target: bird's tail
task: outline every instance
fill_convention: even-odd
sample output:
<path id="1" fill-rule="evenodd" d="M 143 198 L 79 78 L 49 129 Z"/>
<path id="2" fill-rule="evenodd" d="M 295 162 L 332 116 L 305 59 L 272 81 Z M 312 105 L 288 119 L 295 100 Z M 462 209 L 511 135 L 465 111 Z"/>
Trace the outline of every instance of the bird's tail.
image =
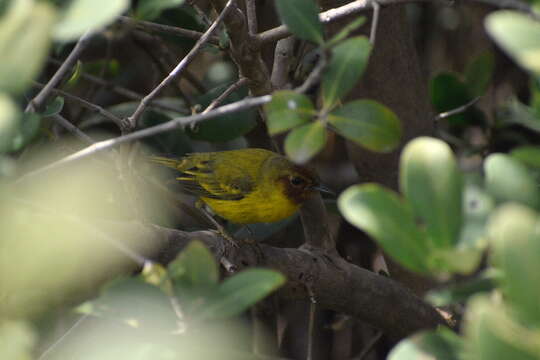
<path id="1" fill-rule="evenodd" d="M 181 163 L 181 161 L 164 157 L 154 156 L 149 156 L 148 159 L 150 161 L 170 168 L 177 169 Z"/>

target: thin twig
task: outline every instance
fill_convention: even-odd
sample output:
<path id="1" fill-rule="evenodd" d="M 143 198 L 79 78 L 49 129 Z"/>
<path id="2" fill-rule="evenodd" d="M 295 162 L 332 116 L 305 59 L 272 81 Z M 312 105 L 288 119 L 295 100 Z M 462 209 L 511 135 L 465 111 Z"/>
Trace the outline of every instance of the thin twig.
<path id="1" fill-rule="evenodd" d="M 227 89 L 208 105 L 208 107 L 201 113 L 203 114 L 207 113 L 212 110 L 227 98 L 229 95 L 248 82 L 248 78 L 240 78 L 240 79 L 227 88 Z"/>
<path id="2" fill-rule="evenodd" d="M 42 107 L 50 96 L 51 92 L 65 77 L 79 58 L 82 52 L 88 45 L 93 34 L 94 33 L 88 31 L 84 34 L 83 34 L 67 58 L 41 91 L 29 102 L 24 112 L 37 111 Z"/>
<path id="3" fill-rule="evenodd" d="M 250 35 L 255 35 L 257 32 L 258 26 L 256 10 L 256 4 L 255 0 L 245 0 L 246 12 L 247 21 L 248 25 L 248 30 Z"/>
<path id="4" fill-rule="evenodd" d="M 303 93 L 307 91 L 314 85 L 319 81 L 327 62 L 326 55 L 324 51 L 320 51 L 320 57 L 316 66 L 311 72 L 306 79 L 303 84 L 295 89 L 296 92 Z"/>
<path id="5" fill-rule="evenodd" d="M 138 120 L 150 102 L 157 96 L 160 91 L 181 74 L 182 70 L 193 60 L 202 47 L 208 40 L 214 31 L 221 22 L 231 8 L 234 3 L 235 5 L 235 0 L 229 0 L 221 13 L 215 21 L 201 37 L 190 51 L 178 64 L 164 80 L 146 96 L 142 100 L 132 116 L 129 117 L 128 121 L 132 130 L 136 127 Z"/>
<path id="6" fill-rule="evenodd" d="M 372 350 L 375 344 L 382 338 L 383 332 L 379 331 L 378 332 L 378 333 L 370 339 L 370 340 L 364 347 L 358 356 L 355 357 L 351 360 L 363 360 Z"/>
<path id="7" fill-rule="evenodd" d="M 371 4 L 373 8 L 372 23 L 371 22 L 370 42 L 373 47 L 375 45 L 377 29 L 378 29 L 378 25 L 380 12 L 380 6 L 378 2 L 378 0 L 372 0 Z"/>
<path id="8" fill-rule="evenodd" d="M 167 25 L 161 24 L 145 21 L 138 20 L 125 16 L 120 16 L 118 21 L 122 23 L 127 24 L 134 26 L 139 29 L 149 32 L 158 32 L 165 33 L 181 37 L 184 37 L 196 40 L 200 39 L 204 34 L 200 32 Z M 219 45 L 219 37 L 215 36 L 210 36 L 207 41 L 207 42 L 215 45 Z"/>
<path id="9" fill-rule="evenodd" d="M 94 144 L 46 166 L 35 170 L 20 177 L 15 183 L 21 182 L 34 176 L 72 162 L 86 157 L 121 144 L 151 136 L 164 132 L 179 128 L 220 116 L 249 109 L 258 106 L 265 104 L 271 100 L 271 94 L 259 97 L 251 98 L 247 98 L 237 102 L 225 105 L 204 114 L 197 114 L 190 116 L 176 118 L 164 123 L 111 139 L 101 141 Z"/>
<path id="10" fill-rule="evenodd" d="M 55 341 L 43 351 L 37 360 L 43 360 L 47 358 L 49 353 L 54 349 L 61 343 L 63 342 L 65 338 L 73 332 L 83 321 L 87 319 L 88 316 L 91 316 L 88 314 L 83 314 L 70 328 L 66 330 L 64 334 L 63 334 Z"/>
<path id="11" fill-rule="evenodd" d="M 145 96 L 129 89 L 98 77 L 89 73 L 81 72 L 80 77 L 84 79 L 102 86 L 107 89 L 111 90 L 117 94 L 130 99 L 139 101 L 143 99 Z M 182 113 L 183 109 L 179 109 L 164 103 L 160 103 L 160 99 L 155 99 L 151 102 L 151 106 L 165 110 L 173 111 Z M 61 65 L 62 62 L 52 58 L 47 61 L 56 65 Z"/>
<path id="12" fill-rule="evenodd" d="M 325 24 L 335 21 L 347 16 L 352 15 L 371 8 L 371 0 L 357 0 L 340 7 L 325 11 L 319 14 L 320 21 Z M 285 25 L 281 25 L 258 34 L 255 38 L 263 44 L 264 44 L 282 39 L 292 34 Z M 394 4 L 400 4 L 416 2 L 427 1 L 429 2 L 438 0 L 378 0 L 379 5 L 384 6 Z"/>
<path id="13" fill-rule="evenodd" d="M 85 108 L 95 112 L 101 115 L 114 123 L 121 129 L 122 127 L 122 120 L 112 113 L 106 110 L 100 106 L 92 103 L 86 100 L 59 89 L 51 88 L 50 93 L 63 96 L 68 99 L 73 101 Z M 38 82 L 34 80 L 33 85 L 42 88 L 44 88 L 45 85 Z"/>
<path id="14" fill-rule="evenodd" d="M 310 285 L 307 285 L 307 289 L 309 296 L 310 304 L 309 308 L 308 329 L 307 355 L 306 358 L 308 360 L 313 360 L 313 350 L 314 328 L 316 308 L 316 303 L 315 296 L 312 289 Z"/>
<path id="15" fill-rule="evenodd" d="M 187 2 L 197 13 L 201 19 L 202 23 L 207 26 L 210 26 L 212 22 L 205 12 L 196 4 L 194 0 L 187 0 Z"/>
<path id="16" fill-rule="evenodd" d="M 481 97 L 480 95 L 472 100 L 465 104 L 457 108 L 453 109 L 449 111 L 438 114 L 435 118 L 435 121 L 439 121 L 454 115 L 460 114 L 466 111 L 478 101 Z"/>
<path id="17" fill-rule="evenodd" d="M 68 131 L 76 136 L 83 141 L 89 144 L 94 144 L 95 142 L 94 140 L 83 132 L 69 121 L 59 114 L 56 114 L 51 117 L 59 124 L 59 125 L 63 127 Z"/>

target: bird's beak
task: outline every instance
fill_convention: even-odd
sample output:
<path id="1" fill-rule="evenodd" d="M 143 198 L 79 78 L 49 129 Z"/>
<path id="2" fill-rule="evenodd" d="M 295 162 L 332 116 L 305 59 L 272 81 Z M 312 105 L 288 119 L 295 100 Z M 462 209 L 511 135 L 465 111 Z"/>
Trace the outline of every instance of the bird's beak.
<path id="1" fill-rule="evenodd" d="M 327 187 L 323 185 L 319 184 L 312 187 L 312 190 L 319 191 L 325 193 L 327 193 L 335 197 L 336 195 L 336 193 Z"/>

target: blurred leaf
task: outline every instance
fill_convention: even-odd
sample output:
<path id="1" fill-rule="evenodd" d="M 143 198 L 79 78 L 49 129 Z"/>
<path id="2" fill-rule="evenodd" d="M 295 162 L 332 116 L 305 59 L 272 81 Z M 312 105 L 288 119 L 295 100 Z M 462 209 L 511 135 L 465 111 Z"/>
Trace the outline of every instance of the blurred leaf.
<path id="1" fill-rule="evenodd" d="M 20 115 L 19 110 L 15 103 L 6 95 L 0 92 L 0 153 L 6 152 L 12 148 L 12 140 L 17 130 L 20 119 Z"/>
<path id="2" fill-rule="evenodd" d="M 195 130 L 187 128 L 185 130 L 189 137 L 195 140 L 218 142 L 230 141 L 244 135 L 253 129 L 256 125 L 256 110 L 251 109 L 240 112 L 237 112 L 233 114 L 220 116 L 198 124 Z M 211 90 L 206 94 L 198 99 L 204 110 L 213 100 L 229 87 L 230 84 L 225 84 Z M 224 105 L 241 99 L 247 95 L 247 89 L 243 88 L 234 92 L 225 99 L 220 105 Z"/>
<path id="3" fill-rule="evenodd" d="M 522 147 L 515 148 L 511 151 L 510 155 L 514 158 L 518 160 L 522 163 L 528 166 L 536 168 L 540 168 L 540 147 L 530 146 L 520 146 Z"/>
<path id="4" fill-rule="evenodd" d="M 157 326 L 161 327 L 165 325 L 167 328 L 161 328 L 162 331 L 175 329 L 177 318 L 171 306 L 169 298 L 157 287 L 145 282 L 138 278 L 121 277 L 112 281 L 104 287 L 102 295 L 92 301 L 93 314 L 108 319 L 114 319 L 123 321 L 124 323 L 136 328 L 154 327 Z"/>
<path id="5" fill-rule="evenodd" d="M 302 164 L 307 162 L 320 151 L 323 149 L 326 143 L 326 130 L 321 121 L 316 121 L 308 124 L 302 125 L 292 130 L 287 136 L 284 144 L 285 152 L 290 159 L 296 163 Z"/>
<path id="6" fill-rule="evenodd" d="M 48 117 L 53 116 L 58 114 L 62 111 L 64 104 L 64 98 L 60 96 L 57 96 L 51 101 L 47 104 L 46 108 L 41 115 L 44 117 Z"/>
<path id="7" fill-rule="evenodd" d="M 336 46 L 332 50 L 332 56 L 326 70 L 323 75 L 322 82 L 323 106 L 327 109 L 333 107 L 340 98 L 348 93 L 355 85 L 366 68 L 372 46 L 367 38 L 363 36 L 357 36 L 346 40 Z"/>
<path id="8" fill-rule="evenodd" d="M 410 207 L 395 193 L 376 184 L 363 184 L 350 187 L 341 194 L 338 200 L 338 207 L 347 221 L 366 232 L 380 244 L 387 254 L 404 266 L 414 271 L 425 273 L 430 273 L 425 259 L 428 254 L 424 237 L 417 227 Z"/>
<path id="9" fill-rule="evenodd" d="M 485 296 L 479 295 L 471 300 L 468 304 L 465 316 L 465 333 L 467 342 L 464 350 L 463 359 L 486 360 L 506 359 L 519 360 L 529 360 L 538 359 L 539 348 L 538 347 L 537 332 L 531 332 L 522 327 L 510 318 L 506 308 L 501 304 L 494 304 Z"/>
<path id="10" fill-rule="evenodd" d="M 493 244 L 492 263 L 503 272 L 502 287 L 505 297 L 519 315 L 519 319 L 525 323 L 540 328 L 540 287 L 532 285 L 538 283 L 540 272 L 540 224 L 539 214 L 527 207 L 517 204 L 507 204 L 498 208 L 490 219 L 488 227 L 490 238 Z"/>
<path id="11" fill-rule="evenodd" d="M 293 34 L 302 39 L 311 41 L 320 44 L 324 43 L 323 32 L 323 28 L 318 15 L 319 11 L 318 7 L 313 0 L 276 0 L 275 3 L 280 19 L 288 28 Z"/>
<path id="12" fill-rule="evenodd" d="M 245 311 L 250 307 L 277 289 L 284 284 L 286 280 L 284 276 L 278 272 L 264 269 L 250 269 L 241 272 L 225 280 L 220 286 L 216 295 L 210 301 L 209 305 L 204 309 L 200 315 L 202 319 L 215 318 L 225 318 L 237 315 Z"/>
<path id="13" fill-rule="evenodd" d="M 65 10 L 53 31 L 54 40 L 66 42 L 72 41 L 80 37 L 87 31 L 96 31 L 113 22 L 116 18 L 129 8 L 129 0 L 73 0 Z"/>
<path id="14" fill-rule="evenodd" d="M 485 226 L 488 218 L 495 207 L 495 201 L 483 188 L 475 184 L 467 184 L 463 196 L 463 205 L 464 223 L 462 227 L 457 246 L 461 248 L 470 249 L 477 249 L 482 250 L 486 247 L 487 243 L 485 232 Z"/>
<path id="15" fill-rule="evenodd" d="M 199 241 L 192 241 L 178 256 L 174 261 L 169 264 L 169 274 L 174 283 L 183 287 L 193 288 L 202 287 L 211 287 L 217 284 L 219 277 L 219 273 L 217 264 L 213 256 L 203 243 Z"/>
<path id="16" fill-rule="evenodd" d="M 388 357 L 388 360 L 417 360 L 421 359 L 452 360 L 456 360 L 461 359 L 461 354 L 463 346 L 463 340 L 455 333 L 451 330 L 445 327 L 441 327 L 436 331 L 424 331 L 407 338 L 401 341 L 393 348 Z"/>
<path id="17" fill-rule="evenodd" d="M 6 13 L 0 20 L 0 68 L 0 91 L 19 93 L 25 90 L 30 81 L 40 72 L 50 47 L 50 33 L 56 16 L 54 8 L 44 2 L 36 2 L 28 0 L 11 1 Z"/>
<path id="18" fill-rule="evenodd" d="M 41 116 L 36 113 L 27 112 L 29 113 L 23 113 L 18 130 L 14 136 L 12 140 L 12 146 L 11 151 L 17 151 L 23 148 L 27 144 L 35 137 L 39 130 L 41 122 Z"/>
<path id="19" fill-rule="evenodd" d="M 489 51 L 485 51 L 471 61 L 467 66 L 465 70 L 465 77 L 468 91 L 472 98 L 473 97 L 484 95 L 491 81 L 495 67 L 495 61 L 493 53 Z"/>
<path id="20" fill-rule="evenodd" d="M 431 245 L 437 249 L 450 249 L 456 244 L 462 224 L 462 201 L 463 181 L 456 160 L 450 147 L 442 141 L 434 138 L 424 137 L 419 137 L 408 143 L 402 153 L 400 163 L 400 187 L 405 197 L 409 202 L 416 218 L 426 229 Z"/>
<path id="21" fill-rule="evenodd" d="M 537 132 L 540 132 L 540 114 L 536 114 L 535 110 L 530 107 L 523 104 L 516 99 L 513 99 L 504 105 L 503 109 L 498 116 L 503 123 L 509 124 L 513 124 L 513 123 L 521 125 Z"/>
<path id="22" fill-rule="evenodd" d="M 158 287 L 168 295 L 173 295 L 172 283 L 170 281 L 167 270 L 163 265 L 157 263 L 147 262 L 144 266 L 142 270 L 140 275 L 145 282 Z"/>
<path id="23" fill-rule="evenodd" d="M 396 148 L 399 144 L 401 136 L 401 125 L 399 120 L 395 114 L 389 109 L 383 105 L 372 100 L 357 100 L 348 103 L 332 112 L 328 116 L 328 121 L 339 134 L 373 151 L 388 152 Z"/>
<path id="24" fill-rule="evenodd" d="M 307 122 L 316 114 L 316 112 L 311 101 L 307 96 L 288 90 L 275 92 L 272 96 L 272 100 L 264 106 L 265 111 L 267 115 L 267 125 L 269 134 L 274 135 L 291 129 Z"/>
<path id="25" fill-rule="evenodd" d="M 14 360 L 29 360 L 34 359 L 34 348 L 37 343 L 37 336 L 27 323 L 21 321 L 5 320 L 0 323 L 0 358 Z"/>
<path id="26" fill-rule="evenodd" d="M 452 304 L 464 302 L 474 295 L 481 293 L 489 292 L 497 288 L 497 281 L 501 274 L 493 268 L 485 271 L 478 277 L 456 284 L 450 285 L 442 289 L 429 291 L 426 296 L 426 300 L 434 306 L 438 307 L 447 306 Z"/>
<path id="27" fill-rule="evenodd" d="M 345 39 L 355 30 L 361 26 L 366 22 L 366 17 L 360 15 L 358 18 L 352 21 L 348 24 L 342 27 L 340 31 L 328 41 L 326 42 L 325 47 L 329 47 L 333 46 L 341 41 Z"/>
<path id="28" fill-rule="evenodd" d="M 540 207 L 540 190 L 529 170 L 519 161 L 506 154 L 495 153 L 488 156 L 484 163 L 485 178 L 487 190 L 499 201 L 516 201 L 534 207 Z"/>
<path id="29" fill-rule="evenodd" d="M 139 0 L 136 7 L 135 11 L 137 19 L 150 21 L 156 19 L 161 13 L 161 12 L 169 8 L 180 6 L 185 0 Z"/>
<path id="30" fill-rule="evenodd" d="M 500 47 L 505 51 L 521 66 L 531 72 L 540 73 L 540 24 L 528 15 L 517 11 L 501 10 L 489 14 L 485 21 L 486 30 Z"/>

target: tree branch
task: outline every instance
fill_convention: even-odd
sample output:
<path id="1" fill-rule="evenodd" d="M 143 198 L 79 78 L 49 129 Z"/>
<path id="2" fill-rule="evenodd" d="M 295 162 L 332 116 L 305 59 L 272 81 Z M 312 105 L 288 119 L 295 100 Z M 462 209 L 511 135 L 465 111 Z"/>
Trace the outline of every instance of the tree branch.
<path id="1" fill-rule="evenodd" d="M 189 52 L 178 64 L 164 80 L 146 96 L 144 97 L 135 111 L 128 119 L 129 125 L 133 130 L 136 127 L 138 120 L 151 101 L 157 96 L 159 92 L 177 77 L 197 55 L 203 44 L 207 42 L 210 37 L 220 23 L 226 16 L 228 12 L 233 6 L 235 4 L 235 0 L 229 0 L 218 17 L 214 22 L 197 42 Z"/>
<path id="2" fill-rule="evenodd" d="M 330 23 L 343 18 L 372 8 L 372 0 L 357 0 L 337 8 L 331 9 L 323 12 L 319 14 L 320 21 L 325 24 Z M 285 25 L 282 25 L 263 32 L 257 35 L 257 40 L 263 44 L 280 40 L 292 34 Z M 377 3 L 381 6 L 396 4 L 400 4 L 425 1 L 446 1 L 444 0 L 377 0 Z"/>
<path id="3" fill-rule="evenodd" d="M 273 247 L 263 244 L 228 249 L 227 257 L 237 264 L 250 264 L 246 266 L 262 266 L 272 268 L 284 274 L 288 280 L 286 286 L 278 292 L 281 297 L 292 299 L 305 299 L 309 297 L 308 288 L 312 291 L 319 307 L 357 316 L 361 319 L 380 329 L 393 338 L 400 339 L 422 329 L 434 328 L 439 325 L 448 325 L 435 308 L 414 295 L 411 291 L 392 280 L 356 266 L 346 261 L 337 255 L 330 255 L 326 253 L 315 253 L 304 250 Z M 219 251 L 219 243 L 223 240 L 216 233 L 209 231 L 188 232 L 160 227 L 156 225 L 131 225 L 131 231 L 148 233 L 148 241 L 157 241 L 164 246 L 180 250 L 190 241 L 196 239 L 202 241 L 214 252 Z"/>
<path id="4" fill-rule="evenodd" d="M 271 95 L 252 98 L 247 98 L 237 102 L 225 105 L 204 114 L 196 114 L 191 116 L 175 118 L 167 122 L 118 137 L 98 142 L 66 157 L 60 160 L 21 176 L 15 183 L 22 182 L 34 176 L 97 153 L 121 144 L 151 136 L 178 128 L 193 124 L 213 118 L 231 113 L 242 111 L 247 109 L 265 104 L 271 100 Z"/>
<path id="5" fill-rule="evenodd" d="M 200 32 L 192 30 L 161 24 L 145 21 L 138 20 L 125 16 L 121 16 L 117 19 L 120 23 L 128 25 L 133 26 L 138 29 L 153 33 L 158 32 L 165 33 L 181 37 L 189 38 L 191 39 L 198 40 L 205 34 Z M 219 45 L 219 37 L 215 36 L 210 36 L 206 42 L 210 43 L 214 45 Z"/>
<path id="6" fill-rule="evenodd" d="M 53 88 L 57 86 L 71 69 L 80 56 L 82 52 L 87 46 L 93 34 L 93 33 L 87 31 L 85 34 L 83 34 L 67 58 L 41 91 L 29 102 L 24 112 L 38 111 L 45 103 L 49 97 Z"/>

